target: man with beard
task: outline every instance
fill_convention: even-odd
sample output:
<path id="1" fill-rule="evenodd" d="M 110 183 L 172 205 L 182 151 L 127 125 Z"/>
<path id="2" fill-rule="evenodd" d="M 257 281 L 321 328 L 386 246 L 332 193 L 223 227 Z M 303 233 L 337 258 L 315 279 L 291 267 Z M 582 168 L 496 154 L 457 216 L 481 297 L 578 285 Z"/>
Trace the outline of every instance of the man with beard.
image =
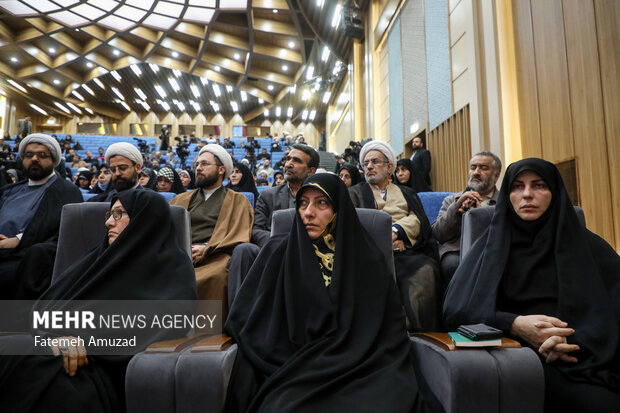
<path id="1" fill-rule="evenodd" d="M 192 247 L 192 258 L 195 268 L 198 294 L 199 300 L 221 300 L 224 319 L 227 308 L 228 265 L 233 250 L 236 245 L 249 242 L 254 218 L 254 210 L 246 197 L 242 194 L 223 187 L 222 182 L 229 177 L 233 169 L 233 160 L 222 146 L 215 144 L 208 144 L 201 149 L 195 161 L 196 189 L 178 195 L 170 201 L 170 205 L 180 205 L 189 211 L 191 219 Z"/>
<path id="2" fill-rule="evenodd" d="M 109 146 L 105 153 L 105 163 L 109 165 L 109 170 L 112 175 L 111 183 L 107 188 L 105 192 L 89 199 L 88 202 L 110 202 L 116 193 L 131 189 L 143 189 L 139 184 L 138 179 L 142 166 L 143 158 L 138 148 L 130 143 L 126 142 L 118 142 Z"/>
<path id="3" fill-rule="evenodd" d="M 430 174 L 431 168 L 431 153 L 425 148 L 424 140 L 420 137 L 415 137 L 412 141 L 413 152 L 410 158 L 414 172 L 414 188 L 416 192 L 427 192 L 432 191 L 431 186 Z"/>
<path id="4" fill-rule="evenodd" d="M 419 199 L 414 190 L 408 187 L 398 186 L 390 182 L 390 177 L 396 167 L 396 158 L 393 150 L 388 144 L 378 141 L 370 141 L 363 146 L 360 152 L 360 159 L 364 168 L 366 182 L 361 182 L 349 188 L 350 195 L 355 207 L 377 209 L 388 213 L 392 219 L 392 248 L 394 252 L 394 259 L 396 278 L 402 301 L 409 323 L 409 331 L 438 331 L 441 325 L 439 312 L 441 303 L 440 280 L 437 259 L 436 243 L 432 235 L 430 224 Z"/>
<path id="5" fill-rule="evenodd" d="M 55 257 L 61 211 L 64 204 L 82 202 L 82 195 L 76 186 L 63 179 L 55 173 L 54 168 L 61 161 L 61 150 L 57 141 L 48 135 L 36 133 L 28 136 L 21 142 L 19 152 L 27 180 L 6 186 L 0 189 L 0 299 L 36 299 L 50 284 Z"/>
<path id="6" fill-rule="evenodd" d="M 439 250 L 441 262 L 441 271 L 443 284 L 446 288 L 459 264 L 461 229 L 462 216 L 467 210 L 483 206 L 494 205 L 497 200 L 499 192 L 495 185 L 500 175 L 502 163 L 498 156 L 490 152 L 480 152 L 473 156 L 470 162 L 468 185 L 465 190 L 448 196 L 444 199 L 436 221 L 432 225 L 433 233 L 437 241 L 441 243 Z"/>

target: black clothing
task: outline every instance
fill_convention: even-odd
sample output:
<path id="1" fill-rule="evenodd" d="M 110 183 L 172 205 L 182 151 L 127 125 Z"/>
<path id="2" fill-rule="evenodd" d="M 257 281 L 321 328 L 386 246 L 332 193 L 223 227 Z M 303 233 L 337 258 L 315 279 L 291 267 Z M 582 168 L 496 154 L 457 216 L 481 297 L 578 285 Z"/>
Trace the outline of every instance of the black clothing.
<path id="1" fill-rule="evenodd" d="M 177 194 L 180 194 L 186 192 L 186 189 L 185 189 L 178 173 L 174 168 L 164 166 L 160 170 L 166 168 L 171 170 L 173 174 L 173 179 L 172 186 L 169 192 L 173 192 Z M 158 179 L 159 177 L 159 172 L 158 174 Z"/>
<path id="2" fill-rule="evenodd" d="M 349 186 L 353 186 L 359 183 L 364 181 L 357 167 L 348 163 L 344 163 L 340 166 L 338 174 L 342 169 L 346 169 L 351 177 L 351 185 Z"/>
<path id="3" fill-rule="evenodd" d="M 579 345 L 581 349 L 573 354 L 579 361 L 575 363 L 556 362 L 550 367 L 556 369 L 575 385 L 586 383 L 620 393 L 620 257 L 605 241 L 582 226 L 572 206 L 557 168 L 550 163 L 533 157 L 513 163 L 506 172 L 490 227 L 474 244 L 458 268 L 448 289 L 444 304 L 444 317 L 449 327 L 482 322 L 508 330 L 518 315 L 542 314 L 558 317 L 576 332 L 567 338 L 569 343 Z M 533 171 L 543 178 L 552 193 L 551 204 L 541 217 L 533 221 L 522 220 L 513 209 L 509 196 L 513 181 L 522 171 Z M 608 411 L 619 411 L 620 403 L 616 405 Z M 570 388 L 565 388 L 566 393 L 571 392 Z"/>
<path id="4" fill-rule="evenodd" d="M 162 197 L 150 191 L 127 190 L 119 193 L 118 198 L 130 217 L 130 223 L 110 246 L 106 235 L 97 248 L 63 272 L 55 283 L 41 296 L 41 300 L 196 300 L 195 277 L 191 261 L 186 253 L 178 244 L 168 205 Z M 131 356 L 104 356 L 88 355 L 89 364 L 78 369 L 75 376 L 71 377 L 64 372 L 62 358 L 44 355 L 32 356 L 8 356 L 0 358 L 0 403 L 3 409 L 15 412 L 62 411 L 115 412 L 124 411 L 124 394 L 125 372 Z M 50 305 L 43 301 L 39 306 Z"/>
<path id="5" fill-rule="evenodd" d="M 417 374 L 395 285 L 373 239 L 362 227 L 343 183 L 333 174 L 315 174 L 307 179 L 297 195 L 297 203 L 305 187 L 316 187 L 328 196 L 336 213 L 335 228 L 330 234 L 335 236 L 335 253 L 331 283 L 327 287 L 314 246 L 298 213 L 290 234 L 273 237 L 261 251 L 240 289 L 231 309 L 225 328 L 238 344 L 239 348 L 228 388 L 226 412 L 392 412 L 437 411 L 441 409 L 431 393 L 422 393 L 426 383 Z"/>
<path id="6" fill-rule="evenodd" d="M 431 153 L 426 149 L 418 149 L 412 156 L 411 162 L 414 175 L 422 178 L 414 180 L 416 192 L 427 192 L 432 191 L 431 186 L 430 174 L 431 168 Z"/>
<path id="7" fill-rule="evenodd" d="M 241 163 L 233 160 L 234 167 L 238 168 L 242 173 L 242 177 L 237 186 L 233 186 L 229 179 L 229 183 L 225 186 L 237 192 L 249 192 L 254 194 L 255 203 L 259 196 L 254 180 L 253 176 L 248 167 Z"/>
<path id="8" fill-rule="evenodd" d="M 400 186 L 406 186 L 412 189 L 417 192 L 430 191 L 429 187 L 425 180 L 424 176 L 418 172 L 417 174 L 411 160 L 407 159 L 401 159 L 397 161 L 397 166 L 403 166 L 409 170 L 410 174 L 409 181 L 405 184 L 401 184 L 396 177 L 395 173 L 393 179 L 394 183 Z"/>

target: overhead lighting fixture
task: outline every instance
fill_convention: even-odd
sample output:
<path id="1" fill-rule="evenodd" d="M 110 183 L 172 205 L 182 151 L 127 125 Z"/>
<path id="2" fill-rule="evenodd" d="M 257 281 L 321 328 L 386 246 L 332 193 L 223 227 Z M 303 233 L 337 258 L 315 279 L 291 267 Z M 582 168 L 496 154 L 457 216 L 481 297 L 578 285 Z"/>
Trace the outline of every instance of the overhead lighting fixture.
<path id="1" fill-rule="evenodd" d="M 302 94 L 302 101 L 305 101 L 309 99 L 311 94 L 309 90 L 307 89 L 305 89 Z"/>
<path id="2" fill-rule="evenodd" d="M 25 93 L 27 92 L 27 90 L 19 84 L 11 79 L 7 79 L 7 82 L 19 90 Z"/>
<path id="3" fill-rule="evenodd" d="M 324 103 L 328 103 L 330 98 L 331 98 L 331 92 L 327 91 L 326 91 L 323 97 L 322 102 Z"/>
<path id="4" fill-rule="evenodd" d="M 170 84 L 174 91 L 179 91 L 180 89 L 179 85 L 178 84 L 174 78 L 170 77 L 169 76 L 168 80 Z"/>
<path id="5" fill-rule="evenodd" d="M 215 112 L 219 112 L 219 104 L 214 101 L 210 101 L 210 105 L 211 105 Z"/>
<path id="6" fill-rule="evenodd" d="M 309 115 L 310 120 L 314 120 L 316 115 L 316 110 L 312 110 Z"/>
<path id="7" fill-rule="evenodd" d="M 18 59 L 18 58 L 14 56 L 10 58 L 10 61 L 15 63 L 20 61 Z"/>
<path id="8" fill-rule="evenodd" d="M 167 97 L 167 95 L 164 89 L 159 85 L 156 85 L 154 86 L 159 95 L 164 99 L 168 98 Z"/>
<path id="9" fill-rule="evenodd" d="M 180 78 L 182 74 L 181 70 L 175 69 L 174 68 L 173 73 L 177 78 Z"/>
<path id="10" fill-rule="evenodd" d="M 287 72 L 289 68 L 288 65 L 282 65 L 282 70 L 286 72 L 286 70 Z"/>
<path id="11" fill-rule="evenodd" d="M 416 132 L 419 128 L 420 127 L 418 122 L 414 122 L 410 127 L 410 133 L 412 134 Z"/>
<path id="12" fill-rule="evenodd" d="M 116 48 L 115 50 L 114 48 L 113 53 L 115 56 L 119 56 L 120 54 L 120 53 Z"/>
<path id="13" fill-rule="evenodd" d="M 122 78 L 121 77 L 116 70 L 114 70 L 109 73 L 119 82 L 121 82 Z"/>
<path id="14" fill-rule="evenodd" d="M 235 53 L 233 57 L 235 60 L 240 60 L 241 57 L 239 53 Z"/>
<path id="15" fill-rule="evenodd" d="M 329 57 L 330 51 L 328 47 L 326 46 L 324 46 L 321 57 L 322 62 L 323 61 L 327 61 L 328 57 Z"/>
<path id="16" fill-rule="evenodd" d="M 219 66 L 215 66 L 214 70 L 217 72 L 221 72 L 219 71 L 221 70 Z"/>
<path id="17" fill-rule="evenodd" d="M 217 98 L 218 97 L 222 94 L 221 93 L 219 86 L 217 84 L 213 84 L 213 90 Z"/>
<path id="18" fill-rule="evenodd" d="M 172 51 L 172 57 L 174 58 L 178 58 L 179 54 L 178 52 L 174 51 Z"/>
<path id="19" fill-rule="evenodd" d="M 56 49 L 52 47 L 51 46 L 48 50 L 48 51 L 50 54 L 54 54 L 56 53 Z"/>
<path id="20" fill-rule="evenodd" d="M 307 120 L 308 114 L 308 110 L 303 110 L 301 117 L 303 121 Z"/>
<path id="21" fill-rule="evenodd" d="M 141 76 L 142 72 L 138 65 L 134 64 L 133 64 L 130 66 L 132 70 L 138 77 Z"/>
<path id="22" fill-rule="evenodd" d="M 269 117 L 270 112 L 269 109 L 265 109 L 264 114 L 265 117 Z"/>
<path id="23" fill-rule="evenodd" d="M 311 80 L 314 74 L 314 66 L 310 66 L 307 68 L 306 75 L 306 80 Z"/>
<path id="24" fill-rule="evenodd" d="M 294 85 L 293 86 L 289 88 L 289 92 L 292 94 L 295 94 L 296 92 L 297 86 L 296 84 Z"/>
<path id="25" fill-rule="evenodd" d="M 245 102 L 247 101 L 247 93 L 244 91 L 242 91 L 240 92 L 242 101 Z"/>
<path id="26" fill-rule="evenodd" d="M 231 104 L 231 106 L 234 112 L 238 112 L 238 105 L 236 101 L 232 101 Z"/>
<path id="27" fill-rule="evenodd" d="M 276 117 L 280 117 L 281 113 L 281 109 L 278 105 L 278 107 L 276 107 Z"/>
<path id="28" fill-rule="evenodd" d="M 259 104 L 263 104 L 264 103 L 264 99 L 260 98 L 258 98 L 258 100 Z"/>
<path id="29" fill-rule="evenodd" d="M 182 102 L 178 102 L 177 100 L 176 105 L 179 109 L 181 111 L 185 111 L 185 106 Z"/>
<path id="30" fill-rule="evenodd" d="M 83 109 L 91 115 L 94 115 L 94 113 L 90 108 L 86 107 Z"/>
<path id="31" fill-rule="evenodd" d="M 68 114 L 71 114 L 71 112 L 64 106 L 58 102 L 54 102 L 54 103 L 57 107 L 63 111 Z"/>
<path id="32" fill-rule="evenodd" d="M 274 89 L 274 86 L 271 84 L 268 85 L 268 90 L 271 91 L 275 90 Z"/>
<path id="33" fill-rule="evenodd" d="M 233 90 L 232 86 L 228 85 L 226 85 L 226 91 L 229 93 L 231 93 Z"/>
<path id="34" fill-rule="evenodd" d="M 141 89 L 136 87 L 135 89 L 134 87 L 134 91 L 141 99 L 146 100 L 147 100 L 147 96 L 145 94 Z"/>
<path id="35" fill-rule="evenodd" d="M 111 89 L 121 100 L 125 100 L 125 98 L 122 94 L 116 87 L 112 87 Z"/>
<path id="36" fill-rule="evenodd" d="M 68 106 L 73 110 L 76 112 L 79 112 L 77 113 L 82 114 L 81 109 L 69 102 L 66 102 L 67 106 Z"/>
<path id="37" fill-rule="evenodd" d="M 159 71 L 159 66 L 155 64 L 151 63 L 149 63 L 149 66 L 154 73 L 158 73 Z"/>
<path id="38" fill-rule="evenodd" d="M 340 19 L 342 6 L 339 4 L 337 4 L 332 20 L 331 25 L 334 29 L 335 28 L 338 26 Z"/>
<path id="39" fill-rule="evenodd" d="M 316 4 L 318 8 L 319 7 L 323 7 L 322 6 L 324 2 L 324 0 L 317 0 Z"/>
<path id="40" fill-rule="evenodd" d="M 201 108 L 200 104 L 196 102 L 192 102 L 191 104 L 196 112 L 201 112 Z"/>
<path id="41" fill-rule="evenodd" d="M 82 88 L 92 95 L 93 96 L 95 96 L 95 94 L 93 90 L 88 86 L 86 84 L 82 84 Z"/>
<path id="42" fill-rule="evenodd" d="M 118 101 L 120 102 L 116 102 L 120 104 L 129 112 L 131 111 L 131 108 L 123 101 Z"/>
<path id="43" fill-rule="evenodd" d="M 278 12 L 278 10 L 276 9 L 274 9 L 272 10 L 273 14 L 277 14 Z"/>
<path id="44" fill-rule="evenodd" d="M 287 117 L 290 118 L 292 117 L 293 113 L 293 107 L 291 107 L 289 106 L 287 110 Z"/>
<path id="45" fill-rule="evenodd" d="M 147 112 L 151 109 L 147 102 L 142 101 L 140 104 L 142 105 Z"/>
<path id="46" fill-rule="evenodd" d="M 53 82 L 55 85 L 58 85 L 62 82 L 58 79 L 54 79 Z"/>
<path id="47" fill-rule="evenodd" d="M 89 69 L 90 68 L 94 67 L 93 63 L 89 62 L 87 62 L 86 65 Z"/>
<path id="48" fill-rule="evenodd" d="M 75 96 L 80 100 L 83 101 L 85 101 L 85 100 L 81 94 L 80 94 L 75 90 L 73 90 L 72 93 Z"/>
<path id="49" fill-rule="evenodd" d="M 29 106 L 35 110 L 43 115 L 48 116 L 48 113 L 46 111 L 34 104 L 29 104 Z"/>
<path id="50" fill-rule="evenodd" d="M 190 84 L 190 89 L 191 89 L 193 93 L 196 98 L 200 98 L 200 94 L 199 90 L 196 85 L 192 84 L 191 86 Z"/>
<path id="51" fill-rule="evenodd" d="M 202 77 L 200 78 L 202 85 L 203 83 L 203 87 L 204 86 L 208 85 L 209 81 L 208 78 L 204 77 Z"/>
<path id="52" fill-rule="evenodd" d="M 166 111 L 170 111 L 170 107 L 169 105 L 166 101 L 158 100 L 158 102 Z"/>
<path id="53" fill-rule="evenodd" d="M 291 48 L 291 49 L 295 47 L 295 42 L 293 41 L 289 41 L 288 43 L 288 47 Z"/>

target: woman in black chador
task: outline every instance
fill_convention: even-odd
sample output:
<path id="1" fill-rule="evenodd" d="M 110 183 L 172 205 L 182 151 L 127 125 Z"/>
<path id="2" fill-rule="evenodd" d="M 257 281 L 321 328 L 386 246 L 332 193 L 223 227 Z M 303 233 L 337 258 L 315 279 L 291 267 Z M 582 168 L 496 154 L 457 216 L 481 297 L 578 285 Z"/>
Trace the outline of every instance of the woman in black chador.
<path id="1" fill-rule="evenodd" d="M 545 411 L 578 412 L 620 412 L 620 257 L 605 241 L 582 226 L 571 204 L 557 167 L 548 162 L 534 157 L 514 163 L 507 169 L 489 229 L 472 247 L 459 266 L 448 288 L 444 303 L 444 317 L 448 327 L 483 322 L 499 328 L 539 353 L 545 372 Z"/>
<path id="2" fill-rule="evenodd" d="M 442 411 L 416 370 L 405 325 L 405 318 L 395 283 L 379 250 L 372 238 L 362 227 L 348 194 L 346 186 L 335 174 L 314 174 L 306 180 L 296 195 L 297 214 L 290 233 L 273 237 L 261 251 L 240 289 L 232 307 L 225 328 L 239 346 L 227 394 L 226 412 L 411 412 Z"/>
<path id="3" fill-rule="evenodd" d="M 108 233 L 97 248 L 63 272 L 41 297 L 35 308 L 49 308 L 50 300 L 130 300 L 138 304 L 135 300 L 196 300 L 195 276 L 190 258 L 179 245 L 168 205 L 162 196 L 152 191 L 128 190 L 117 194 L 112 201 L 110 215 L 106 222 Z M 0 356 L 0 410 L 10 412 L 124 412 L 125 397 L 124 392 L 125 372 L 131 356 L 99 356 L 85 353 L 84 346 L 49 346 L 46 351 L 49 355 Z M 167 332 L 157 331 L 140 337 L 146 340 L 169 339 Z M 28 336 L 1 337 L 0 350 L 14 339 L 32 339 Z"/>

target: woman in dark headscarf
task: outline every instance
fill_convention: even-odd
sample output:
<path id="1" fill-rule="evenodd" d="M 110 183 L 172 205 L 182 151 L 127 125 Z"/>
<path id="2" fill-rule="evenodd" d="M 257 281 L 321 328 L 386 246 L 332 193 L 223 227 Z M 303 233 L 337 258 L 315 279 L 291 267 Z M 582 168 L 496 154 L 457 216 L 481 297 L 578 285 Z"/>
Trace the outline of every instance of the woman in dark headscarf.
<path id="1" fill-rule="evenodd" d="M 549 162 L 534 157 L 513 163 L 506 171 L 490 227 L 474 244 L 459 266 L 449 286 L 444 303 L 444 317 L 449 327 L 482 322 L 498 327 L 539 353 L 543 361 L 547 410 L 567 412 L 620 411 L 620 257 L 605 241 L 582 226 L 572 206 L 557 168 Z"/>
<path id="2" fill-rule="evenodd" d="M 157 191 L 157 173 L 150 168 L 143 167 L 139 174 L 139 184 L 143 187 Z"/>
<path id="3" fill-rule="evenodd" d="M 229 178 L 229 183 L 225 186 L 237 192 L 249 192 L 254 194 L 255 201 L 259 197 L 255 182 L 252 174 L 246 165 L 235 160 L 233 160 L 233 170 Z"/>
<path id="4" fill-rule="evenodd" d="M 347 187 L 350 187 L 362 181 L 361 175 L 357 167 L 347 163 L 342 165 L 338 174 L 340 178 L 344 182 Z"/>
<path id="5" fill-rule="evenodd" d="M 184 169 L 179 171 L 179 175 L 184 187 L 187 190 L 185 191 L 195 189 L 195 175 L 193 171 Z"/>
<path id="6" fill-rule="evenodd" d="M 127 190 L 117 194 L 112 202 L 111 215 L 106 222 L 108 233 L 97 248 L 67 269 L 40 298 L 35 308 L 47 308 L 51 300 L 63 300 L 93 303 L 97 300 L 196 300 L 195 276 L 190 258 L 178 243 L 169 207 L 163 197 L 151 191 Z M 0 404 L 3 410 L 14 412 L 53 411 L 124 412 L 124 394 L 125 372 L 131 356 L 101 356 L 90 354 L 76 359 L 79 346 L 60 347 L 47 347 L 49 355 L 36 355 L 0 357 Z M 159 339 L 171 338 L 157 331 L 152 338 Z M 12 336 L 19 338 L 33 339 L 29 336 Z M 62 351 L 62 357 L 52 357 L 52 352 L 58 356 Z"/>
<path id="7" fill-rule="evenodd" d="M 393 182 L 398 185 L 408 187 L 413 189 L 417 192 L 421 192 L 423 188 L 425 191 L 428 186 L 424 180 L 423 176 L 420 174 L 415 174 L 415 173 L 411 159 L 399 159 L 397 163 L 396 169 L 394 173 L 394 177 Z"/>
<path id="8" fill-rule="evenodd" d="M 308 177 L 296 195 L 297 212 L 290 233 L 274 236 L 261 251 L 240 289 L 232 307 L 225 328 L 238 344 L 239 349 L 228 388 L 227 412 L 403 412 L 440 411 L 439 405 L 425 386 L 423 379 L 416 375 L 403 313 L 395 282 L 373 239 L 362 227 L 345 185 L 336 175 L 321 173 Z"/>
<path id="9" fill-rule="evenodd" d="M 109 170 L 109 165 L 104 163 L 100 167 L 97 176 L 97 183 L 91 188 L 90 193 L 100 194 L 106 192 L 108 187 L 111 183 L 112 174 Z"/>

